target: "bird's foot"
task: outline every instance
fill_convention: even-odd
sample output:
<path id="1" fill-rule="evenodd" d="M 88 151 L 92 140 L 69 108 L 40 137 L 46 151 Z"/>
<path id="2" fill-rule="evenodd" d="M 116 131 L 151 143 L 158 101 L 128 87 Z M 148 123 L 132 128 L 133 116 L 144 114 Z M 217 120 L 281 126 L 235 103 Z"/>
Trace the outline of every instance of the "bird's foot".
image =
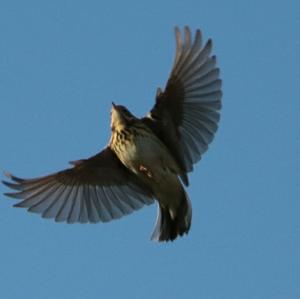
<path id="1" fill-rule="evenodd" d="M 152 178 L 153 177 L 151 171 L 148 170 L 145 166 L 141 165 L 139 167 L 139 171 L 146 175 L 148 178 Z"/>

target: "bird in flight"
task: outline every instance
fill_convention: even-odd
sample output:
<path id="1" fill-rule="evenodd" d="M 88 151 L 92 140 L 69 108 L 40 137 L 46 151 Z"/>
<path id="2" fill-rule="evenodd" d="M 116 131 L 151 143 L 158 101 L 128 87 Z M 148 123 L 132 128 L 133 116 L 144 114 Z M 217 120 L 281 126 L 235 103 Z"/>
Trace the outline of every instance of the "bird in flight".
<path id="1" fill-rule="evenodd" d="M 189 27 L 184 27 L 183 34 L 175 27 L 176 47 L 175 60 L 168 80 L 164 90 L 158 88 L 154 107 L 144 118 L 136 118 L 126 107 L 112 103 L 111 116 L 111 137 L 107 146 L 99 153 L 89 158 L 71 162 L 72 167 L 46 176 L 30 179 L 21 179 L 9 173 L 5 175 L 11 180 L 2 182 L 15 191 L 4 195 L 21 200 L 13 206 L 25 208 L 32 212 L 41 214 L 45 218 L 54 218 L 56 222 L 79 223 L 107 222 L 121 217 L 152 203 L 156 200 L 158 204 L 158 214 L 151 240 L 172 241 L 178 237 L 188 233 L 191 225 L 192 213 L 191 203 L 183 185 L 188 186 L 188 173 L 193 170 L 193 165 L 199 161 L 213 139 L 218 127 L 221 105 L 221 82 L 216 64 L 216 57 L 211 55 L 213 41 L 209 39 L 204 45 L 200 29 L 192 36 Z"/>

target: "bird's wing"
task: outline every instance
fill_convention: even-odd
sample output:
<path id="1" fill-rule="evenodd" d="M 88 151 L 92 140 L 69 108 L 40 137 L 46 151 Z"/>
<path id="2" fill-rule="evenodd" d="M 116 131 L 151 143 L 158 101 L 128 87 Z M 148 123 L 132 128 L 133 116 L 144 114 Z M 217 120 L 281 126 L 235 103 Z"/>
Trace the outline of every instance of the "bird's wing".
<path id="1" fill-rule="evenodd" d="M 21 179 L 8 174 L 9 178 L 14 182 L 2 182 L 7 186 L 18 191 L 15 193 L 6 193 L 5 195 L 22 200 L 14 206 L 27 208 L 31 212 L 40 213 L 45 218 L 55 218 L 55 221 L 65 221 L 69 223 L 104 222 L 119 218 L 153 202 L 151 191 L 123 166 L 111 149 L 108 147 L 100 153 L 86 160 L 80 160 L 75 163 L 73 163 L 74 167 L 43 177 L 32 179 Z"/>
<path id="2" fill-rule="evenodd" d="M 186 26 L 182 37 L 178 28 L 175 28 L 176 40 L 177 46 L 175 60 L 171 73 L 164 91 L 158 90 L 156 98 L 156 102 L 150 113 L 143 119 L 145 123 L 149 125 L 168 147 L 183 170 L 186 172 L 192 171 L 193 165 L 200 160 L 202 155 L 207 149 L 212 140 L 217 129 L 220 117 L 219 112 L 221 108 L 221 81 L 219 78 L 219 70 L 216 66 L 216 57 L 211 55 L 212 45 L 212 41 L 208 40 L 206 44 L 202 47 L 202 36 L 200 30 L 196 31 L 194 40 L 192 40 L 190 29 Z"/>

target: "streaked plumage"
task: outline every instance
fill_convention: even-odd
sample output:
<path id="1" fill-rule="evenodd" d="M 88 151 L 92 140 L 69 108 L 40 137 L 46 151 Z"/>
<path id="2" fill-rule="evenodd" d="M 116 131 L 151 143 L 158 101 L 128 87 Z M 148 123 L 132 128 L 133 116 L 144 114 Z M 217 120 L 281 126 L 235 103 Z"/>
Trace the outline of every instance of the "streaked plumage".
<path id="1" fill-rule="evenodd" d="M 191 204 L 182 184 L 188 185 L 188 172 L 193 171 L 193 165 L 199 161 L 211 142 L 217 129 L 220 116 L 221 102 L 221 82 L 215 56 L 211 56 L 212 44 L 210 39 L 203 47 L 201 31 L 197 30 L 193 41 L 189 28 L 185 26 L 183 38 L 178 28 L 175 29 L 177 46 L 174 65 L 164 91 L 158 88 L 155 106 L 146 117 L 139 119 L 130 113 L 125 107 L 113 104 L 111 115 L 111 125 L 112 135 L 108 146 L 98 154 L 90 158 L 72 162 L 73 167 L 47 176 L 33 179 L 21 179 L 7 173 L 12 182 L 2 181 L 5 185 L 17 192 L 5 194 L 21 200 L 14 206 L 27 208 L 29 211 L 41 214 L 44 218 L 54 218 L 57 222 L 65 221 L 69 223 L 104 222 L 121 217 L 152 203 L 156 199 L 159 207 L 157 220 L 152 239 L 163 241 L 173 240 L 178 236 L 189 232 L 192 214 Z"/>

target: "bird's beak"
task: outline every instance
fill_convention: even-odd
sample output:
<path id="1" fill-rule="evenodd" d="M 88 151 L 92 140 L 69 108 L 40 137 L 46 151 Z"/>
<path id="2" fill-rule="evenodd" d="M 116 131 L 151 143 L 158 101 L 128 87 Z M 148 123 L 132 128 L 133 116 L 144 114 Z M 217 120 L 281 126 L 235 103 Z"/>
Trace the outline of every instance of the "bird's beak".
<path id="1" fill-rule="evenodd" d="M 113 101 L 112 104 L 111 113 L 118 114 L 119 116 L 120 112 L 118 108 L 118 104 L 117 106 Z"/>
<path id="2" fill-rule="evenodd" d="M 125 119 L 120 110 L 118 106 L 113 102 L 112 101 L 111 116 L 111 126 L 112 130 L 113 130 L 121 125 L 125 123 Z"/>

